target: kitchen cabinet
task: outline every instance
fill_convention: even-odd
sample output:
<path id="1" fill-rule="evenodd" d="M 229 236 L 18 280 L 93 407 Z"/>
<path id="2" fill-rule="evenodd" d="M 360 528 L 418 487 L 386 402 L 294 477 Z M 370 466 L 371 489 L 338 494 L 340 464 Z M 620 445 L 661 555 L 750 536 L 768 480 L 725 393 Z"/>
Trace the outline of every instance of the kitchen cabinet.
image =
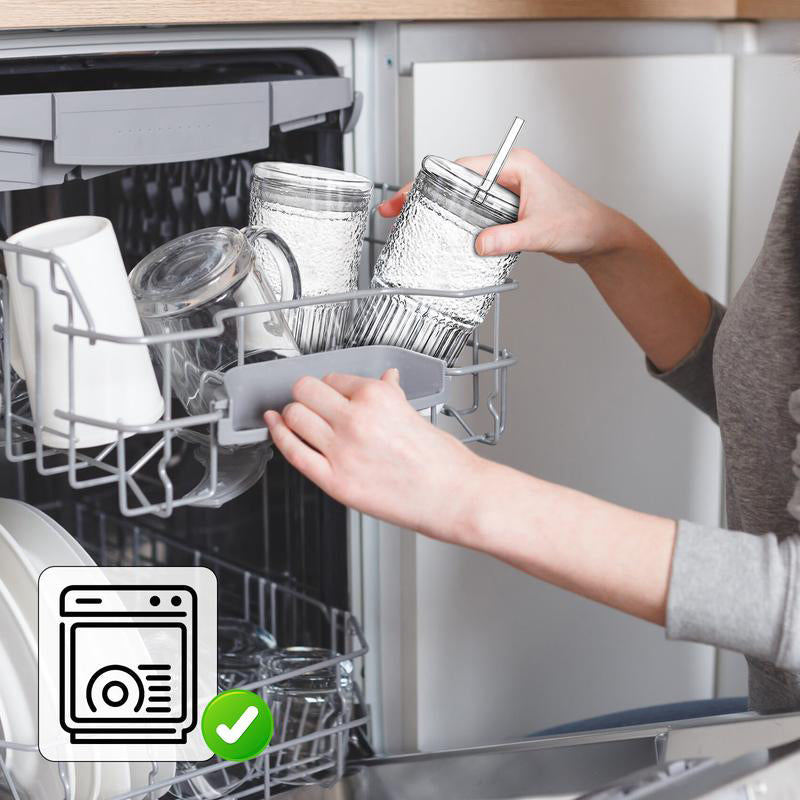
<path id="1" fill-rule="evenodd" d="M 401 179 L 410 178 L 426 153 L 451 157 L 493 150 L 515 113 L 528 120 L 517 143 L 535 151 L 570 180 L 633 217 L 659 240 L 694 281 L 718 298 L 727 290 L 734 58 L 728 55 L 416 63 L 399 88 Z M 713 696 L 716 658 L 711 647 L 665 641 L 662 630 L 549 587 L 484 556 L 419 537 L 389 537 L 395 575 L 402 574 L 403 590 L 382 598 L 382 614 L 398 617 L 403 679 L 391 691 L 402 696 L 404 745 L 423 749 L 496 741 L 569 720 L 636 706 Z M 542 256 L 524 255 L 514 270 L 521 288 L 502 302 L 506 344 L 521 358 L 511 375 L 509 432 L 497 449 L 483 448 L 482 454 L 520 469 L 644 511 L 718 524 L 721 504 L 721 456 L 717 430 L 711 422 L 645 373 L 644 358 L 579 269 Z"/>

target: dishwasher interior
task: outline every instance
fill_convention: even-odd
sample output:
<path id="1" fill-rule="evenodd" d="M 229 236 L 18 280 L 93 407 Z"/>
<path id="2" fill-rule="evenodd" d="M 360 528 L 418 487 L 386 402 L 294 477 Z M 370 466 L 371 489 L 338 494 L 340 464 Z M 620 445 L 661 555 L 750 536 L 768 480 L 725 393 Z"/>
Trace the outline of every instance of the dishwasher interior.
<path id="1" fill-rule="evenodd" d="M 266 51 L 222 51 L 67 57 L 0 62 L 0 104 L 4 104 L 0 154 L 0 239 L 45 220 L 84 214 L 105 216 L 113 223 L 127 270 L 155 247 L 186 232 L 215 225 L 246 226 L 251 168 L 256 161 L 279 160 L 342 168 L 344 131 L 355 103 L 351 86 L 326 56 L 312 49 L 274 49 Z M 274 740 L 269 754 L 242 764 L 181 764 L 166 788 L 158 787 L 160 777 L 154 769 L 144 780 L 159 796 L 168 788 L 175 797 L 243 797 L 296 781 L 328 779 L 343 771 L 347 754 L 370 754 L 367 711 L 360 696 L 361 658 L 367 647 L 358 622 L 349 611 L 347 511 L 290 468 L 280 455 L 263 448 L 263 465 L 252 486 L 219 510 L 211 502 L 128 519 L 120 512 L 117 484 L 100 468 L 93 486 L 78 493 L 70 484 L 63 456 L 36 449 L 36 434 L 21 420 L 30 419 L 30 399 L 21 381 L 7 373 L 4 434 L 8 448 L 0 470 L 0 495 L 25 501 L 45 511 L 75 537 L 99 565 L 206 566 L 216 572 L 219 589 L 218 617 L 247 621 L 270 633 L 282 646 L 322 647 L 335 653 L 334 669 L 355 672 L 353 711 L 330 732 L 308 725 L 299 731 L 312 745 Z M 101 136 L 76 135 L 71 145 L 68 126 L 74 109 L 50 130 L 37 130 L 37 113 L 31 104 L 69 102 L 94 104 L 88 115 L 110 113 L 105 153 Z M 195 438 L 176 438 L 166 461 L 171 491 L 182 497 L 204 478 L 204 465 L 194 457 L 209 429 L 194 428 Z M 131 464 L 140 464 L 159 435 L 124 438 Z M 135 471 L 144 493 L 160 485 L 158 457 Z M 253 676 L 228 677 L 230 686 L 238 686 Z M 230 92 L 245 93 L 239 105 L 229 103 Z M 6 778 L 6 788 L 16 798 L 21 790 Z M 30 749 L 33 742 L 8 744 Z"/>

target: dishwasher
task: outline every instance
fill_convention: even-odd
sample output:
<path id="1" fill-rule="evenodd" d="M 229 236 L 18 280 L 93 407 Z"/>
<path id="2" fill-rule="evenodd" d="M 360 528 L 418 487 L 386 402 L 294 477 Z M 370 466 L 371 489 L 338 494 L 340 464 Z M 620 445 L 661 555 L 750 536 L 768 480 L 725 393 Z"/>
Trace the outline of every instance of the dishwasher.
<path id="1" fill-rule="evenodd" d="M 100 566 L 208 566 L 218 581 L 218 615 L 231 625 L 252 624 L 283 644 L 328 650 L 330 668 L 352 679 L 352 711 L 328 724 L 304 722 L 289 735 L 276 736 L 265 753 L 245 763 L 180 763 L 176 774 L 163 778 L 155 763 L 121 797 L 243 797 L 274 792 L 299 783 L 336 784 L 352 759 L 370 756 L 370 710 L 360 689 L 368 645 L 351 604 L 347 510 L 320 491 L 270 449 L 260 415 L 270 377 L 262 374 L 222 393 L 209 413 L 188 416 L 173 400 L 169 380 L 162 380 L 164 415 L 155 424 L 113 427 L 113 443 L 87 451 L 76 448 L 75 431 L 82 418 L 72 404 L 58 411 L 70 431 L 59 448 L 43 443 L 43 429 L 30 410 L 42 401 L 39 378 L 29 387 L 12 371 L 11 310 L 5 270 L 3 276 L 3 457 L 0 467 L 0 496 L 19 499 L 41 510 L 62 525 Z M 17 231 L 56 218 L 86 214 L 108 218 L 113 224 L 127 271 L 158 246 L 185 233 L 211 226 L 247 226 L 249 187 L 255 162 L 278 161 L 341 169 L 345 166 L 345 139 L 357 123 L 364 100 L 328 53 L 281 37 L 247 37 L 247 45 L 222 31 L 211 43 L 191 32 L 164 42 L 164 32 L 141 31 L 100 47 L 89 36 L 82 45 L 57 32 L 43 34 L 35 47 L 13 47 L 0 53 L 0 255 L 22 251 L 6 240 Z M 493 444 L 506 425 L 507 372 L 515 358 L 501 346 L 499 306 L 483 342 L 476 328 L 461 360 L 453 366 L 408 352 L 411 400 L 435 422 L 449 423 L 464 441 Z M 63 295 L 71 323 L 61 331 L 73 353 L 76 341 L 106 341 L 124 348 L 127 342 L 96 328 L 65 264 L 51 254 L 39 253 L 51 270 L 50 289 Z M 265 464 L 249 488 L 227 502 L 219 448 L 244 443 L 261 444 Z M 369 286 L 369 265 L 381 244 L 373 207 L 395 187 L 376 183 L 359 285 Z M 15 800 L 26 800 L 5 763 L 7 753 L 35 750 L 34 743 L 1 738 L 6 756 L 0 759 L 5 789 Z M 364 288 L 325 300 L 353 308 L 376 291 Z M 176 338 L 144 336 L 139 343 L 162 349 L 167 364 Z M 274 309 L 288 309 L 321 301 L 304 298 L 273 304 Z M 339 372 L 359 369 L 344 347 Z M 75 796 L 68 771 L 61 770 L 65 799 Z M 487 290 L 497 297 L 516 286 L 510 281 Z M 37 305 L 33 325 L 40 343 L 42 326 Z M 74 364 L 70 355 L 68 383 L 74 382 Z M 260 688 L 280 680 L 279 675 L 251 688 Z M 196 336 L 214 337 L 210 328 Z"/>

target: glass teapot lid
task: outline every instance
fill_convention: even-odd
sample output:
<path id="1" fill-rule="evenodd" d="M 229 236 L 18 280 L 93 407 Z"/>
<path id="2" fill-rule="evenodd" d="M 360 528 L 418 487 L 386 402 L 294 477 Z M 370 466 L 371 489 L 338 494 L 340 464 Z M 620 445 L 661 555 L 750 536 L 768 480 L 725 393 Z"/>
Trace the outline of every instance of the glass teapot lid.
<path id="1" fill-rule="evenodd" d="M 212 227 L 188 233 L 164 244 L 143 258 L 132 270 L 129 279 L 140 316 L 148 318 L 168 316 L 184 313 L 220 297 L 240 284 L 247 276 L 252 266 L 252 252 L 244 234 L 233 227 Z"/>

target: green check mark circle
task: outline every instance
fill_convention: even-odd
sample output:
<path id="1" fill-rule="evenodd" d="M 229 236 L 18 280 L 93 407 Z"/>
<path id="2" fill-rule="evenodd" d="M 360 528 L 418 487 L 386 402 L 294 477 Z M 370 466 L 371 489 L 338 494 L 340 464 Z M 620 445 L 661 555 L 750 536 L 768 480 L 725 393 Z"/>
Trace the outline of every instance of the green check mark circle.
<path id="1" fill-rule="evenodd" d="M 267 705 L 259 695 L 248 690 L 234 689 L 219 694 L 210 701 L 204 710 L 201 721 L 201 730 L 205 742 L 212 752 L 224 760 L 243 761 L 257 756 L 268 746 L 273 734 L 274 725 L 271 713 Z"/>

